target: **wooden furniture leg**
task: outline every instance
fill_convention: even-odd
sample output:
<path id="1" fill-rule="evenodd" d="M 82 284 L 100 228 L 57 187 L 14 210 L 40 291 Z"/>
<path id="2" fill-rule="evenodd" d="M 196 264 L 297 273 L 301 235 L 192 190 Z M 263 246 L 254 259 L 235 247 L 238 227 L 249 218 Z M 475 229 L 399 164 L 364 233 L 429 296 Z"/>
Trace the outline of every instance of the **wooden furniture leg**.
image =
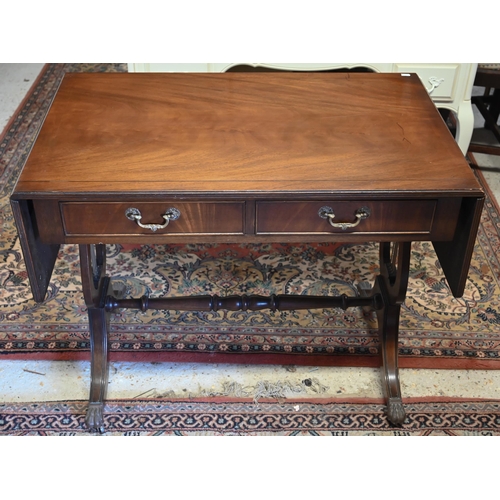
<path id="1" fill-rule="evenodd" d="M 383 307 L 377 309 L 378 325 L 382 356 L 383 385 L 387 404 L 387 417 L 394 425 L 401 425 L 406 417 L 402 402 L 398 368 L 398 342 L 400 310 L 405 298 L 408 283 L 411 243 L 407 242 L 399 244 L 380 243 L 380 273 L 376 280 L 373 292 L 381 294 Z"/>
<path id="2" fill-rule="evenodd" d="M 88 311 L 91 348 L 91 382 L 89 402 L 86 418 L 86 425 L 92 431 L 104 432 L 103 408 L 108 381 L 108 334 L 110 313 L 106 311 L 105 306 L 106 296 L 116 296 L 110 285 L 110 279 L 105 276 L 105 266 L 106 262 L 105 245 L 80 245 L 80 261 L 84 296 Z"/>
<path id="3" fill-rule="evenodd" d="M 254 296 L 233 296 L 229 297 L 207 296 L 150 299 L 144 296 L 139 299 L 123 299 L 120 292 L 111 289 L 109 277 L 105 277 L 105 245 L 80 245 L 80 256 L 84 297 L 88 309 L 91 346 L 91 383 L 89 403 L 86 419 L 86 424 L 91 431 L 104 432 L 103 408 L 108 380 L 108 340 L 109 316 L 112 311 L 122 308 L 154 309 L 215 310 L 221 309 L 238 310 L 278 309 L 285 310 L 318 307 L 340 307 L 344 309 L 354 306 L 373 308 L 377 313 L 382 359 L 383 385 L 387 406 L 388 420 L 395 425 L 401 425 L 406 417 L 402 401 L 398 369 L 398 341 L 400 310 L 405 298 L 408 283 L 411 242 L 393 244 L 384 242 L 380 244 L 380 273 L 371 289 L 363 283 L 359 285 L 359 297 L 312 297 L 279 295 L 270 297 Z"/>

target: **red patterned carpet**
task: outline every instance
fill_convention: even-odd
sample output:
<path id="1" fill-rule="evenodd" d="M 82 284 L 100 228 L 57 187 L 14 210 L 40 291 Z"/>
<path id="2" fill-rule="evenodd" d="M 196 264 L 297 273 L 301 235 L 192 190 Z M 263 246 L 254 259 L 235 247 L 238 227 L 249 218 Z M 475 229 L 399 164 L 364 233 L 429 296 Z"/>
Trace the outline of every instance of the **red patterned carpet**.
<path id="1" fill-rule="evenodd" d="M 303 400 L 280 402 L 261 401 L 257 403 L 241 400 L 169 400 L 146 400 L 108 401 L 105 407 L 105 436 L 221 436 L 225 435 L 268 436 L 427 436 L 500 436 L 500 402 L 486 400 L 432 401 L 406 400 L 407 418 L 401 427 L 391 427 L 385 416 L 385 406 L 379 401 L 358 402 L 323 400 Z M 0 435 L 23 436 L 84 436 L 89 434 L 84 425 L 86 402 L 76 401 L 29 403 L 0 403 Z"/>
<path id="2" fill-rule="evenodd" d="M 230 312 L 205 313 L 162 311 L 144 313 L 124 312 L 113 316 L 111 330 L 111 359 L 143 359 L 145 352 L 152 359 L 249 362 L 248 353 L 261 362 L 361 366 L 378 366 L 379 350 L 375 317 L 356 309 L 346 311 L 324 310 L 292 312 Z M 109 274 L 118 277 L 132 295 L 216 294 L 220 295 L 288 293 L 303 294 L 353 294 L 359 281 L 372 281 L 377 273 L 378 248 L 375 244 L 357 245 L 325 244 L 299 245 L 278 243 L 271 245 L 169 245 L 136 247 L 108 245 Z M 32 299 L 8 198 L 64 71 L 124 71 L 124 65 L 71 65 L 53 64 L 46 67 L 0 141 L 0 353 L 5 357 L 23 359 L 89 359 L 89 341 L 86 313 L 81 292 L 77 246 L 68 245 L 62 248 L 45 303 L 37 305 Z M 426 242 L 413 244 L 408 297 L 402 310 L 400 342 L 400 367 L 500 369 L 500 224 L 499 209 L 489 196 L 484 209 L 465 295 L 460 299 L 453 299 L 431 244 Z"/>

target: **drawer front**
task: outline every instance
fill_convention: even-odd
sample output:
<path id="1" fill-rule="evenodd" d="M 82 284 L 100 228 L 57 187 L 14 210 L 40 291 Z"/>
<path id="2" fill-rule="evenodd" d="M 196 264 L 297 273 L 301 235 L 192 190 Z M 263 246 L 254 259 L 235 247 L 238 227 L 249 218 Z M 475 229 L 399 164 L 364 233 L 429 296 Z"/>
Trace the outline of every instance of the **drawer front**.
<path id="1" fill-rule="evenodd" d="M 275 234 L 279 233 L 298 234 L 328 234 L 335 233 L 384 234 L 431 234 L 437 200 L 400 201 L 396 200 L 380 201 L 341 201 L 323 200 L 325 201 L 283 202 L 257 202 L 257 234 Z M 331 211 L 335 217 L 325 217 L 324 213 Z M 370 213 L 366 218 L 362 216 Z"/>
<path id="2" fill-rule="evenodd" d="M 245 202 L 180 202 L 176 201 L 156 202 L 139 202 L 133 201 L 124 203 L 108 202 L 83 203 L 71 202 L 61 204 L 61 213 L 65 235 L 69 236 L 106 235 L 153 235 L 212 234 L 244 234 L 244 224 Z M 136 209 L 135 213 L 140 215 L 140 223 L 148 227 L 140 227 L 136 220 L 127 217 L 126 212 L 133 208 Z M 178 217 L 170 219 L 168 215 L 176 212 L 171 210 L 175 208 L 178 212 Z M 169 222 L 164 228 L 158 227 L 166 224 L 165 213 Z"/>
<path id="3" fill-rule="evenodd" d="M 438 102 L 450 102 L 454 101 L 460 72 L 460 64 L 446 64 L 442 63 L 438 64 L 405 64 L 397 63 L 395 66 L 397 72 L 406 73 L 417 73 L 432 99 Z"/>

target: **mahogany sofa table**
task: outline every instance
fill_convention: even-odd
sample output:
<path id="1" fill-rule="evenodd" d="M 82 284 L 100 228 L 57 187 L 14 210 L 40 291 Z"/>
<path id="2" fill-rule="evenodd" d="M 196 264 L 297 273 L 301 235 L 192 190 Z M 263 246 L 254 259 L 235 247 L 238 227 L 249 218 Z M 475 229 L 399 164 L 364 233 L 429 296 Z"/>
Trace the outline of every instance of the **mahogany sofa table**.
<path id="1" fill-rule="evenodd" d="M 87 425 L 92 430 L 103 430 L 103 409 L 108 371 L 108 314 L 119 308 L 194 310 L 294 309 L 368 307 L 377 311 L 388 419 L 394 424 L 401 424 L 405 417 L 400 388 L 397 362 L 399 313 L 407 290 L 411 241 L 424 240 L 432 241 L 453 295 L 459 297 L 463 294 L 485 195 L 416 74 L 334 73 L 278 73 L 164 74 L 67 74 L 61 84 L 12 195 L 11 202 L 34 299 L 43 302 L 61 244 L 79 244 L 83 291 L 88 310 L 91 341 L 91 383 Z M 123 298 L 115 293 L 105 272 L 105 245 L 118 243 L 289 242 L 321 242 L 380 242 L 380 272 L 373 285 L 360 284 L 357 297 L 270 296 Z"/>

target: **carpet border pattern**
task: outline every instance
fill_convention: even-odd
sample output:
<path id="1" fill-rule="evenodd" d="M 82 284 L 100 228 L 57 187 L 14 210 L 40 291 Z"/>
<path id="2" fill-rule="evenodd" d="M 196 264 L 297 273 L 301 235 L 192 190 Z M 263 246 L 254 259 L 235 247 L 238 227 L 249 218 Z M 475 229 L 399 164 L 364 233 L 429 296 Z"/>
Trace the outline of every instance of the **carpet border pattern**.
<path id="1" fill-rule="evenodd" d="M 299 400 L 282 402 L 214 399 L 208 400 L 122 400 L 108 401 L 105 406 L 105 436 L 325 436 L 425 436 L 429 435 L 468 436 L 500 436 L 500 400 L 426 401 L 404 401 L 408 417 L 400 428 L 391 427 L 385 415 L 385 405 L 380 402 L 342 402 L 330 400 Z M 84 424 L 87 401 L 62 401 L 56 402 L 22 403 L 0 403 L 0 435 L 33 436 L 89 436 Z"/>

